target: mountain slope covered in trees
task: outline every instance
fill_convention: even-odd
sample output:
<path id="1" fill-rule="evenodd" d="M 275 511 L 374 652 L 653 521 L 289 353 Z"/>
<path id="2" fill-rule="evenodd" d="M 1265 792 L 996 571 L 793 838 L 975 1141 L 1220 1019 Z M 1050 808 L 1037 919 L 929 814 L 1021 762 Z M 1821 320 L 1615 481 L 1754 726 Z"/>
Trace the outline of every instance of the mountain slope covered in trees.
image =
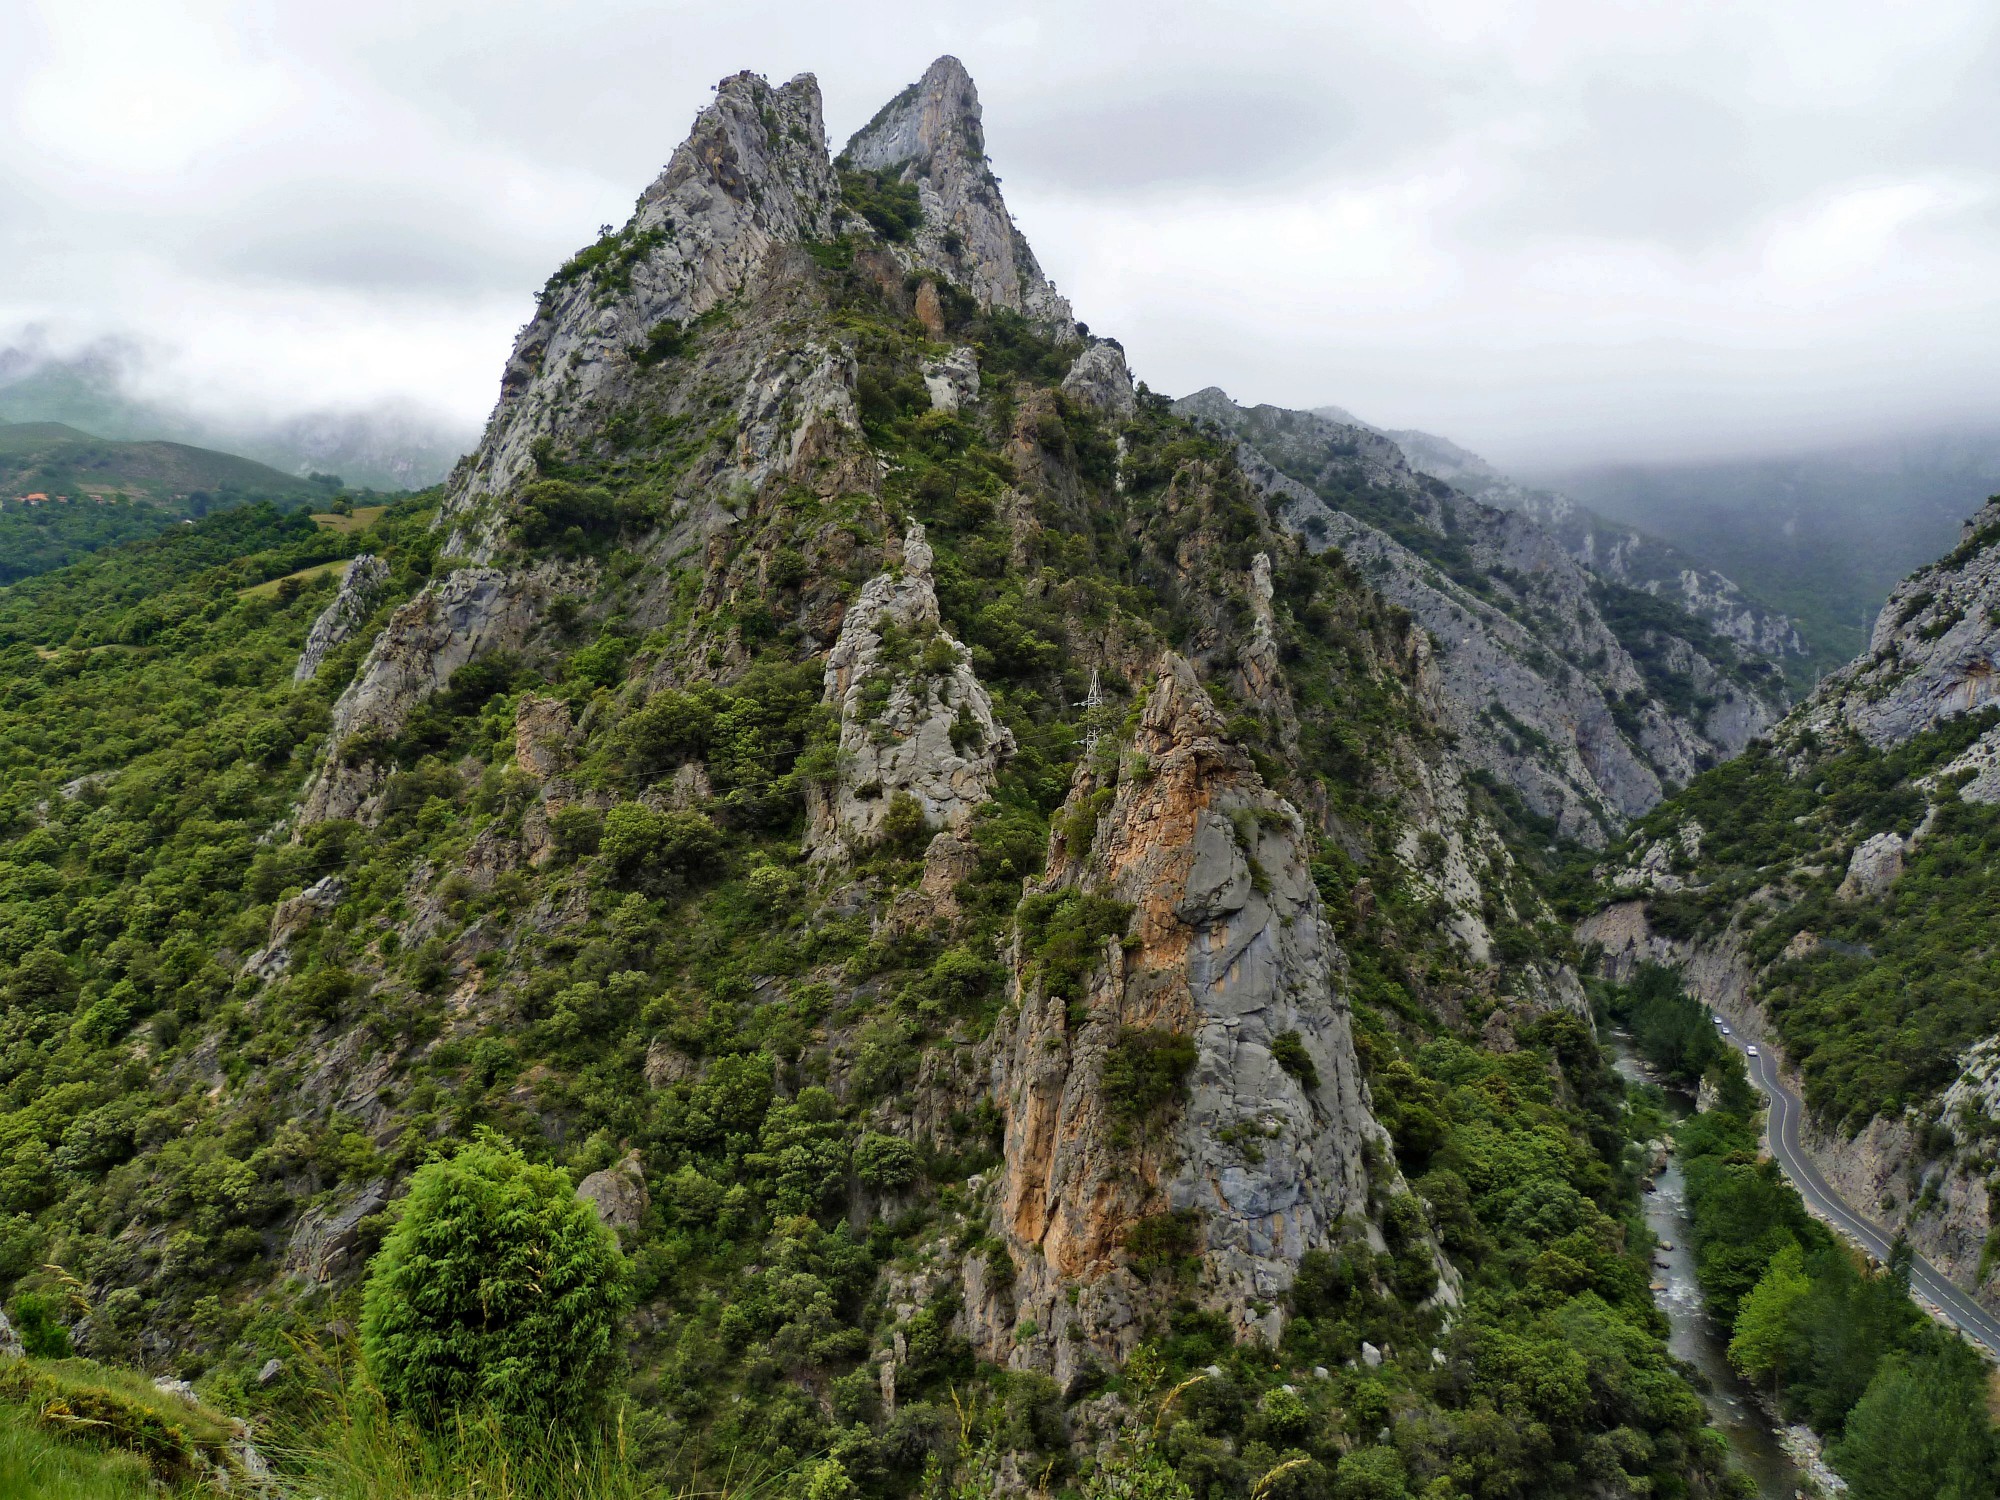
<path id="1" fill-rule="evenodd" d="M 1283 496 L 1228 437 L 1135 386 L 1117 344 L 1084 335 L 1005 210 L 965 70 L 945 57 L 833 156 L 812 79 L 727 78 L 630 219 L 554 271 L 511 355 L 485 438 L 449 482 L 346 534 L 262 507 L 229 513 L 0 592 L 0 953 L 8 972 L 0 1067 L 0 1281 L 51 1341 L 191 1380 L 225 1409 L 300 1422 L 327 1396 L 318 1362 L 361 1327 L 362 1381 L 402 1421 L 480 1434 L 552 1413 L 613 1423 L 619 1459 L 664 1485 L 756 1479 L 811 1498 L 1027 1492 L 1223 1497 L 1743 1494 L 1652 1304 L 1626 1102 L 1596 1043 L 1569 936 L 1508 846 L 1519 794 L 1469 766 L 1427 631 L 1350 556 L 1294 535 Z M 536 1222 L 547 1257 L 467 1267 L 493 1221 Z M 444 1356 L 422 1331 L 425 1292 L 465 1313 Z M 1632 665 L 1635 724 L 1681 733 Z"/>

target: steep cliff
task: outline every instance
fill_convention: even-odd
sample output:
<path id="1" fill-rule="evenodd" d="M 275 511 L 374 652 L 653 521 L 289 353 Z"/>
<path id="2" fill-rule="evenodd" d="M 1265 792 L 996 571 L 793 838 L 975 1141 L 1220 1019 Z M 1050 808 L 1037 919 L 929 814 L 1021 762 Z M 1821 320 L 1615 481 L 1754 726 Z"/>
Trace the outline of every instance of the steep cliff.
<path id="1" fill-rule="evenodd" d="M 836 164 L 850 173 L 874 175 L 916 188 L 922 217 L 901 255 L 913 266 L 936 272 L 968 291 L 981 306 L 1017 312 L 1048 333 L 1067 337 L 1072 321 L 1069 305 L 1046 279 L 1028 243 L 1013 222 L 986 157 L 981 109 L 974 83 L 958 59 L 946 55 L 930 65 L 920 80 L 899 94 L 847 143 Z"/>

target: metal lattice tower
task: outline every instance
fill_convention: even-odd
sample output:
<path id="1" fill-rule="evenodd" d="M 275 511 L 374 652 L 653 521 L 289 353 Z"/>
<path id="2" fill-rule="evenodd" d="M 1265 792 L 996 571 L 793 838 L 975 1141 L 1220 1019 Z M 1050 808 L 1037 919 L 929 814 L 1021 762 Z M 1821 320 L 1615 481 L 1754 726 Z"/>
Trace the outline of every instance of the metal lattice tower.
<path id="1" fill-rule="evenodd" d="M 1097 713 L 1104 701 L 1097 668 L 1093 668 L 1087 695 L 1080 705 L 1084 711 L 1086 757 L 1095 752 L 1100 738 L 1099 717 Z"/>

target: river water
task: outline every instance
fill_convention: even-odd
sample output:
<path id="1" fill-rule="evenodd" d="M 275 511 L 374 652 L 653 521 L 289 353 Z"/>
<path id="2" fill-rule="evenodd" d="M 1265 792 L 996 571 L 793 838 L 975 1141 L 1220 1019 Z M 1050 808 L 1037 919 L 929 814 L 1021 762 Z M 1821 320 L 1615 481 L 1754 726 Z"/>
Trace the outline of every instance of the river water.
<path id="1" fill-rule="evenodd" d="M 1725 1436 L 1736 1464 L 1754 1481 L 1763 1500 L 1791 1500 L 1805 1489 L 1801 1475 L 1781 1447 L 1770 1421 L 1727 1361 L 1725 1333 L 1709 1315 L 1696 1280 L 1684 1179 L 1677 1158 L 1670 1157 L 1650 1193 L 1641 1193 L 1646 1220 L 1660 1244 L 1651 1273 L 1655 1300 L 1670 1322 L 1669 1351 L 1696 1368 L 1711 1423 Z M 1630 1051 L 1623 1035 L 1610 1035 L 1618 1071 L 1631 1083 L 1659 1083 Z M 1692 1110 L 1692 1098 L 1682 1091 L 1665 1088 L 1668 1109 L 1678 1120 Z"/>

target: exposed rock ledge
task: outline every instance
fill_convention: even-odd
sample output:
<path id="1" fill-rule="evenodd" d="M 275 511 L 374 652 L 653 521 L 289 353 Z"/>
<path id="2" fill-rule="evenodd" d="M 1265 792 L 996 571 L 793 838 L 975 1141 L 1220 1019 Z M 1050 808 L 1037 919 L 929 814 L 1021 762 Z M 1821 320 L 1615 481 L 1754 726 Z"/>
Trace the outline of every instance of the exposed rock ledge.
<path id="1" fill-rule="evenodd" d="M 1240 1338 L 1278 1339 L 1281 1303 L 1303 1253 L 1356 1233 L 1380 1243 L 1367 1219 L 1371 1155 L 1390 1161 L 1388 1139 L 1374 1116 L 1353 1050 L 1342 956 L 1309 873 L 1307 837 L 1297 811 L 1263 784 L 1246 752 L 1225 738 L 1221 718 L 1183 659 L 1167 656 L 1120 770 L 1081 766 L 1053 841 L 1044 891 L 1101 891 L 1135 908 L 1128 938 L 1109 940 L 1080 1000 L 1049 994 L 1017 938 L 1014 1002 L 994 1039 L 1006 1133 L 1006 1169 L 995 1217 L 1016 1271 L 1012 1299 L 967 1297 L 974 1335 L 989 1357 L 1050 1374 L 1067 1388 L 1096 1361 L 1123 1359 L 1138 1337 L 1151 1291 L 1133 1269 L 1130 1235 L 1140 1224 L 1181 1224 L 1199 1249 L 1198 1298 L 1230 1319 Z M 1177 1033 L 1196 1049 L 1187 1098 L 1171 1124 L 1149 1127 L 1130 1150 L 1112 1147 L 1121 1125 L 1106 1091 L 1106 1064 L 1134 1032 Z M 1294 1042 L 1310 1068 L 1277 1060 Z"/>
<path id="2" fill-rule="evenodd" d="M 902 567 L 871 578 L 848 611 L 824 671 L 824 701 L 840 709 L 839 767 L 831 785 L 808 788 L 807 852 L 816 860 L 833 859 L 879 838 L 898 795 L 914 798 L 928 827 L 961 831 L 993 790 L 1000 765 L 1016 749 L 1012 733 L 995 721 L 990 698 L 973 672 L 968 650 L 943 629 L 931 571 L 933 555 L 921 525 L 912 522 L 904 539 Z"/>

